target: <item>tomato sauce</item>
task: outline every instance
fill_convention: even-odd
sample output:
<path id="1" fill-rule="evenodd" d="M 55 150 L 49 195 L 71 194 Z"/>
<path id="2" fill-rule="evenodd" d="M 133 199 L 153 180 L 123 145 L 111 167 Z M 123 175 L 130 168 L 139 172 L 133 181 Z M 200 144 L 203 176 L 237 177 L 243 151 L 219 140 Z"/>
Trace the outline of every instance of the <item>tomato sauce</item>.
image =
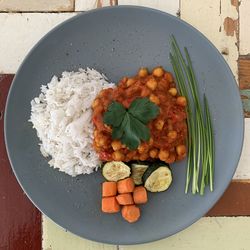
<path id="1" fill-rule="evenodd" d="M 147 160 L 159 159 L 168 163 L 183 159 L 186 155 L 186 147 L 187 129 L 186 120 L 187 116 L 186 111 L 186 99 L 178 94 L 172 75 L 161 67 L 156 67 L 150 74 L 146 68 L 140 69 L 137 75 L 129 78 L 125 77 L 121 79 L 116 88 L 105 89 L 101 91 L 92 104 L 93 112 L 92 120 L 95 128 L 94 135 L 94 141 L 93 146 L 101 160 L 105 161 L 118 160 L 116 161 Z M 160 112 L 156 119 L 152 120 L 148 125 L 150 129 L 150 140 L 147 142 L 142 142 L 136 150 L 130 150 L 118 140 L 112 140 L 111 134 L 112 128 L 103 123 L 103 115 L 112 101 L 120 102 L 127 109 L 133 100 L 142 97 L 147 97 L 160 108 Z"/>

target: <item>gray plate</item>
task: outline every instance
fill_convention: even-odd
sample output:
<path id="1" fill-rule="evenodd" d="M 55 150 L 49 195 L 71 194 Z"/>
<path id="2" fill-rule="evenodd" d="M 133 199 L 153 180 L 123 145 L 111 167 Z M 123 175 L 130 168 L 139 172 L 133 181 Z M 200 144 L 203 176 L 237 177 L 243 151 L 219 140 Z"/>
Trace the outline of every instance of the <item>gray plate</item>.
<path id="1" fill-rule="evenodd" d="M 159 11 L 140 7 L 127 7 L 123 6 L 92 11 L 78 15 L 60 25 L 46 35 L 32 50 L 26 58 L 17 73 L 9 94 L 5 116 L 5 137 L 9 157 L 14 172 L 20 184 L 33 203 L 45 214 L 61 226 L 78 235 L 92 240 L 116 244 L 131 244 L 149 242 L 169 236 L 185 228 L 195 222 L 211 208 L 223 193 L 233 176 L 240 156 L 243 138 L 243 118 L 241 101 L 234 78 L 228 66 L 220 54 L 210 42 L 200 33 L 189 25 L 177 18 Z M 144 66 L 151 68 L 157 65 L 162 65 L 171 71 L 169 59 L 169 34 L 174 34 L 181 47 L 186 46 L 190 52 L 200 85 L 200 89 L 205 90 L 211 107 L 215 133 L 216 154 L 215 165 L 215 189 L 213 193 L 207 192 L 204 197 L 184 194 L 186 161 L 172 165 L 174 180 L 169 191 L 157 194 L 149 195 L 149 202 L 142 209 L 142 216 L 138 223 L 130 224 L 123 220 L 120 214 L 112 215 L 103 214 L 100 209 L 102 179 L 100 173 L 73 178 L 49 167 L 46 160 L 40 155 L 36 134 L 28 121 L 30 113 L 30 100 L 39 94 L 41 84 L 46 84 L 54 74 L 58 75 L 65 70 L 76 70 L 80 67 L 92 67 L 106 74 L 111 81 L 118 81 L 123 75 L 134 75 L 139 67 Z"/>

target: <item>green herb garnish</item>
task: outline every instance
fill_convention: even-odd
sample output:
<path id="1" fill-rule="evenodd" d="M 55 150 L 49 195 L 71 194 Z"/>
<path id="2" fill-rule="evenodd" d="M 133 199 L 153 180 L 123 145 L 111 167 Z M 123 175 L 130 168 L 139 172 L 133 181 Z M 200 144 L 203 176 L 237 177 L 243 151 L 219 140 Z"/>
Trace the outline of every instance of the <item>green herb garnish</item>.
<path id="1" fill-rule="evenodd" d="M 186 186 L 185 191 L 187 194 L 192 177 L 192 194 L 199 193 L 203 196 L 206 185 L 209 185 L 211 191 L 213 191 L 214 173 L 214 144 L 212 124 L 211 117 L 206 97 L 204 94 L 204 110 L 203 110 L 201 101 L 199 95 L 198 86 L 191 60 L 187 49 L 184 47 L 185 59 L 183 55 L 173 35 L 171 38 L 171 49 L 170 58 L 172 66 L 174 70 L 179 90 L 181 95 L 185 96 L 188 102 L 187 108 L 188 144 L 188 161 L 186 179 Z"/>
<path id="2" fill-rule="evenodd" d="M 112 126 L 112 139 L 119 139 L 124 144 L 131 150 L 137 149 L 141 141 L 148 141 L 150 138 L 150 131 L 147 126 L 148 122 L 157 117 L 159 113 L 159 107 L 152 102 L 147 98 L 137 98 L 131 103 L 129 108 L 127 109 L 121 104 L 115 101 L 114 101 L 109 105 L 108 110 L 104 113 L 103 120 L 105 124 Z"/>

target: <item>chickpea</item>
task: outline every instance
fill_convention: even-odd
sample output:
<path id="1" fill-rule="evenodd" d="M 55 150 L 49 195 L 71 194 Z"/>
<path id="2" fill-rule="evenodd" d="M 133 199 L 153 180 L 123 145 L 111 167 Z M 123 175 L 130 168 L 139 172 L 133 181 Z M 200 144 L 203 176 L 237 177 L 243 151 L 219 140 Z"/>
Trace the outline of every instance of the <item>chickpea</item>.
<path id="1" fill-rule="evenodd" d="M 186 154 L 186 146 L 184 145 L 179 145 L 176 147 L 176 151 L 179 156 L 182 156 Z"/>
<path id="2" fill-rule="evenodd" d="M 147 68 L 141 68 L 138 72 L 138 76 L 141 77 L 146 77 L 148 75 L 148 71 Z"/>
<path id="3" fill-rule="evenodd" d="M 126 83 L 127 87 L 128 87 L 135 83 L 136 80 L 133 78 L 129 78 Z"/>
<path id="4" fill-rule="evenodd" d="M 169 156 L 169 152 L 166 150 L 161 149 L 159 153 L 159 156 L 158 156 L 160 160 L 165 161 L 167 160 Z"/>
<path id="5" fill-rule="evenodd" d="M 100 103 L 100 99 L 97 98 L 93 101 L 92 106 L 93 109 L 97 107 Z"/>
<path id="6" fill-rule="evenodd" d="M 157 81 L 153 78 L 149 79 L 146 83 L 146 85 L 149 89 L 154 90 L 156 89 L 157 85 Z"/>
<path id="7" fill-rule="evenodd" d="M 168 80 L 168 82 L 172 83 L 174 80 L 172 74 L 168 72 L 165 72 L 164 77 L 164 78 Z"/>
<path id="8" fill-rule="evenodd" d="M 156 129 L 160 131 L 163 129 L 164 124 L 164 120 L 160 119 L 156 121 L 155 122 L 154 124 Z"/>
<path id="9" fill-rule="evenodd" d="M 166 161 L 167 163 L 171 163 L 175 162 L 176 158 L 176 155 L 171 153 Z"/>
<path id="10" fill-rule="evenodd" d="M 112 153 L 112 158 L 116 161 L 123 161 L 125 157 L 123 153 L 119 151 L 116 151 Z"/>
<path id="11" fill-rule="evenodd" d="M 122 148 L 122 145 L 120 141 L 118 140 L 114 140 L 111 144 L 112 147 L 114 151 L 117 151 Z"/>
<path id="12" fill-rule="evenodd" d="M 149 152 L 149 156 L 152 158 L 157 158 L 158 154 L 158 149 L 151 149 Z"/>
<path id="13" fill-rule="evenodd" d="M 173 130 L 174 131 L 170 131 L 168 134 L 168 137 L 172 139 L 176 139 L 177 137 L 177 132 Z"/>
<path id="14" fill-rule="evenodd" d="M 151 94 L 149 98 L 151 102 L 156 103 L 154 104 L 159 105 L 160 104 L 160 100 L 159 99 L 156 95 L 152 94 Z"/>
<path id="15" fill-rule="evenodd" d="M 176 103 L 180 106 L 186 107 L 185 106 L 187 105 L 187 101 L 185 97 L 183 96 L 179 96 L 178 98 L 177 96 Z"/>
<path id="16" fill-rule="evenodd" d="M 152 73 L 154 76 L 158 77 L 162 77 L 164 75 L 164 71 L 162 67 L 158 67 L 154 69 Z"/>
<path id="17" fill-rule="evenodd" d="M 177 89 L 175 88 L 170 88 L 168 92 L 173 96 L 176 96 L 177 94 Z"/>
<path id="18" fill-rule="evenodd" d="M 106 143 L 107 141 L 105 137 L 101 136 L 97 137 L 96 136 L 95 141 L 97 146 L 99 147 L 103 147 Z"/>

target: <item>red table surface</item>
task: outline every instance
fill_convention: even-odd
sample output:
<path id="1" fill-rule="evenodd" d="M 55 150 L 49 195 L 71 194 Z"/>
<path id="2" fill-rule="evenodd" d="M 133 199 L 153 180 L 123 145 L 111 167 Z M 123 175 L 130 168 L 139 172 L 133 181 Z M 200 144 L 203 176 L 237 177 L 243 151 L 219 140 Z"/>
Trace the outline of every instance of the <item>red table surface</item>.
<path id="1" fill-rule="evenodd" d="M 10 166 L 5 147 L 4 138 L 4 119 L 3 119 L 6 100 L 8 92 L 13 76 L 9 75 L 0 75 L 0 250 L 30 250 L 28 249 L 37 250 L 41 250 L 41 214 L 34 206 L 26 196 L 17 181 Z"/>

